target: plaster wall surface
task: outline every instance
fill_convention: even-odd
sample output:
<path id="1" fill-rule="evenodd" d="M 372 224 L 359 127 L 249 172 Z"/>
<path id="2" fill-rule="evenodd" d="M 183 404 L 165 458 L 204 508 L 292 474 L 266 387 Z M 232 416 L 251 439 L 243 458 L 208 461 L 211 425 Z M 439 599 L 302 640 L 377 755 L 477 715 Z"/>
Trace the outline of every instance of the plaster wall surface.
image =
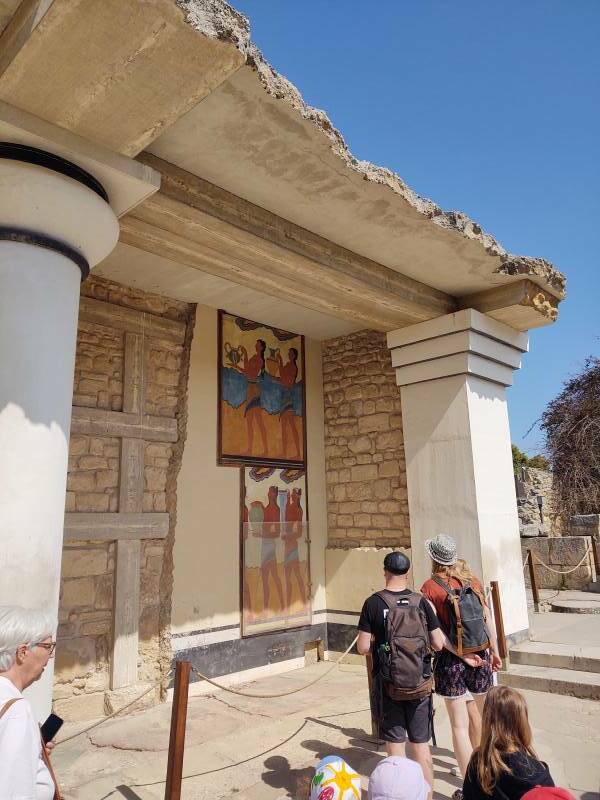
<path id="1" fill-rule="evenodd" d="M 239 638 L 240 612 L 240 470 L 236 467 L 217 466 L 217 310 L 198 305 L 189 372 L 187 437 L 178 484 L 178 519 L 175 536 L 172 628 L 174 648 L 184 633 L 187 646 L 212 644 L 217 640 Z M 321 350 L 320 343 L 306 339 L 307 446 L 308 464 L 308 496 L 311 543 L 311 569 L 313 611 L 325 609 L 325 571 L 326 517 Z"/>
<path id="2" fill-rule="evenodd" d="M 360 613 L 364 600 L 375 592 L 384 588 L 383 561 L 387 553 L 392 552 L 392 548 L 361 547 L 352 549 L 328 548 L 326 552 L 327 606 L 331 617 L 335 617 L 338 611 Z M 401 548 L 410 557 L 411 549 Z M 409 586 L 412 579 L 412 569 L 409 575 Z"/>

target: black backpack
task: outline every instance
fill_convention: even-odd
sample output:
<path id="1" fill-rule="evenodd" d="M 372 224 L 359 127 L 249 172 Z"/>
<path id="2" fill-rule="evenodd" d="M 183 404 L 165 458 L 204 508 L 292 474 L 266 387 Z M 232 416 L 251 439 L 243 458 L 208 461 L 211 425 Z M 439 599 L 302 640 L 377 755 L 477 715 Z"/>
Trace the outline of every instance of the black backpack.
<path id="1" fill-rule="evenodd" d="M 447 592 L 446 602 L 449 613 L 450 627 L 448 634 L 449 639 L 456 649 L 459 656 L 466 654 L 480 652 L 490 647 L 490 639 L 484 617 L 484 600 L 479 591 L 468 582 L 463 583 L 458 589 L 453 589 L 435 574 L 432 579 Z"/>
<path id="2" fill-rule="evenodd" d="M 380 677 L 386 692 L 393 700 L 400 701 L 418 699 L 431 695 L 432 689 L 431 649 L 426 617 L 421 607 L 422 595 L 415 592 L 400 597 L 385 590 L 377 593 L 389 609 L 385 619 L 385 643 L 379 646 L 378 651 Z"/>

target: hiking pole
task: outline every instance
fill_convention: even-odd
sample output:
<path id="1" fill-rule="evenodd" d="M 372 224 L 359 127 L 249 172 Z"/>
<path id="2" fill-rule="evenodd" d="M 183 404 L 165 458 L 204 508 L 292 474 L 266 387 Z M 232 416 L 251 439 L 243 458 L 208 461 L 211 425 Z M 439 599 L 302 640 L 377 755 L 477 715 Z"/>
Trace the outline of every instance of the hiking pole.
<path id="1" fill-rule="evenodd" d="M 181 795 L 183 766 L 189 682 L 191 667 L 191 661 L 178 661 L 176 667 L 171 722 L 165 791 L 165 800 L 180 800 Z"/>

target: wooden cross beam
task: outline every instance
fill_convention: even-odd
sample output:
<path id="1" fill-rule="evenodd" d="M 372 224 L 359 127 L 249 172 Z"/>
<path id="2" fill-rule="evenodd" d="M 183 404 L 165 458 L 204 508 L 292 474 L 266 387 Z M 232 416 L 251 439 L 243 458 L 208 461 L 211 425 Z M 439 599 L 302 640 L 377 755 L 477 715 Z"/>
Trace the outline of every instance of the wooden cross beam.
<path id="1" fill-rule="evenodd" d="M 71 432 L 92 436 L 108 436 L 121 438 L 121 453 L 118 513 L 69 513 L 65 514 L 64 541 L 87 541 L 100 540 L 116 542 L 116 559 L 113 607 L 113 639 L 110 682 L 111 689 L 119 689 L 138 682 L 138 642 L 141 540 L 146 539 L 164 539 L 169 533 L 169 513 L 143 513 L 144 479 L 144 452 L 147 441 L 176 442 L 178 437 L 176 419 L 145 414 L 146 391 L 149 354 L 149 338 L 173 344 L 184 344 L 186 323 L 83 296 L 80 305 L 80 320 L 122 331 L 124 339 L 123 378 L 123 411 L 78 407 L 73 407 Z"/>

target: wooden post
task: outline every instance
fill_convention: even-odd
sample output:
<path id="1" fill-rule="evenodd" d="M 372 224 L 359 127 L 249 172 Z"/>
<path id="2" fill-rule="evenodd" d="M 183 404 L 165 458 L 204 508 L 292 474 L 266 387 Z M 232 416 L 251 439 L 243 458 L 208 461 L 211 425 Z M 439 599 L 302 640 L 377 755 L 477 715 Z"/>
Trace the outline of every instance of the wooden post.
<path id="1" fill-rule="evenodd" d="M 499 656 L 504 660 L 508 657 L 508 653 L 501 604 L 500 591 L 498 581 L 491 581 L 490 584 L 494 617 L 498 643 Z"/>
<path id="2" fill-rule="evenodd" d="M 366 656 L 366 663 L 368 682 L 369 699 L 371 715 L 372 735 L 377 742 L 379 741 L 379 728 L 377 715 L 375 713 L 373 695 L 373 656 L 371 651 Z"/>
<path id="3" fill-rule="evenodd" d="M 530 579 L 531 587 L 533 596 L 534 606 L 534 611 L 539 613 L 539 595 L 536 577 L 534 559 L 532 550 L 528 548 L 528 564 Z"/>
<path id="4" fill-rule="evenodd" d="M 593 559 L 595 570 L 596 576 L 596 580 L 600 580 L 600 545 L 597 539 L 593 535 L 591 538 L 591 544 Z"/>
<path id="5" fill-rule="evenodd" d="M 186 726 L 189 683 L 191 667 L 191 661 L 178 661 L 176 665 L 169 746 L 165 792 L 165 800 L 180 800 L 181 794 L 183 766 Z"/>

